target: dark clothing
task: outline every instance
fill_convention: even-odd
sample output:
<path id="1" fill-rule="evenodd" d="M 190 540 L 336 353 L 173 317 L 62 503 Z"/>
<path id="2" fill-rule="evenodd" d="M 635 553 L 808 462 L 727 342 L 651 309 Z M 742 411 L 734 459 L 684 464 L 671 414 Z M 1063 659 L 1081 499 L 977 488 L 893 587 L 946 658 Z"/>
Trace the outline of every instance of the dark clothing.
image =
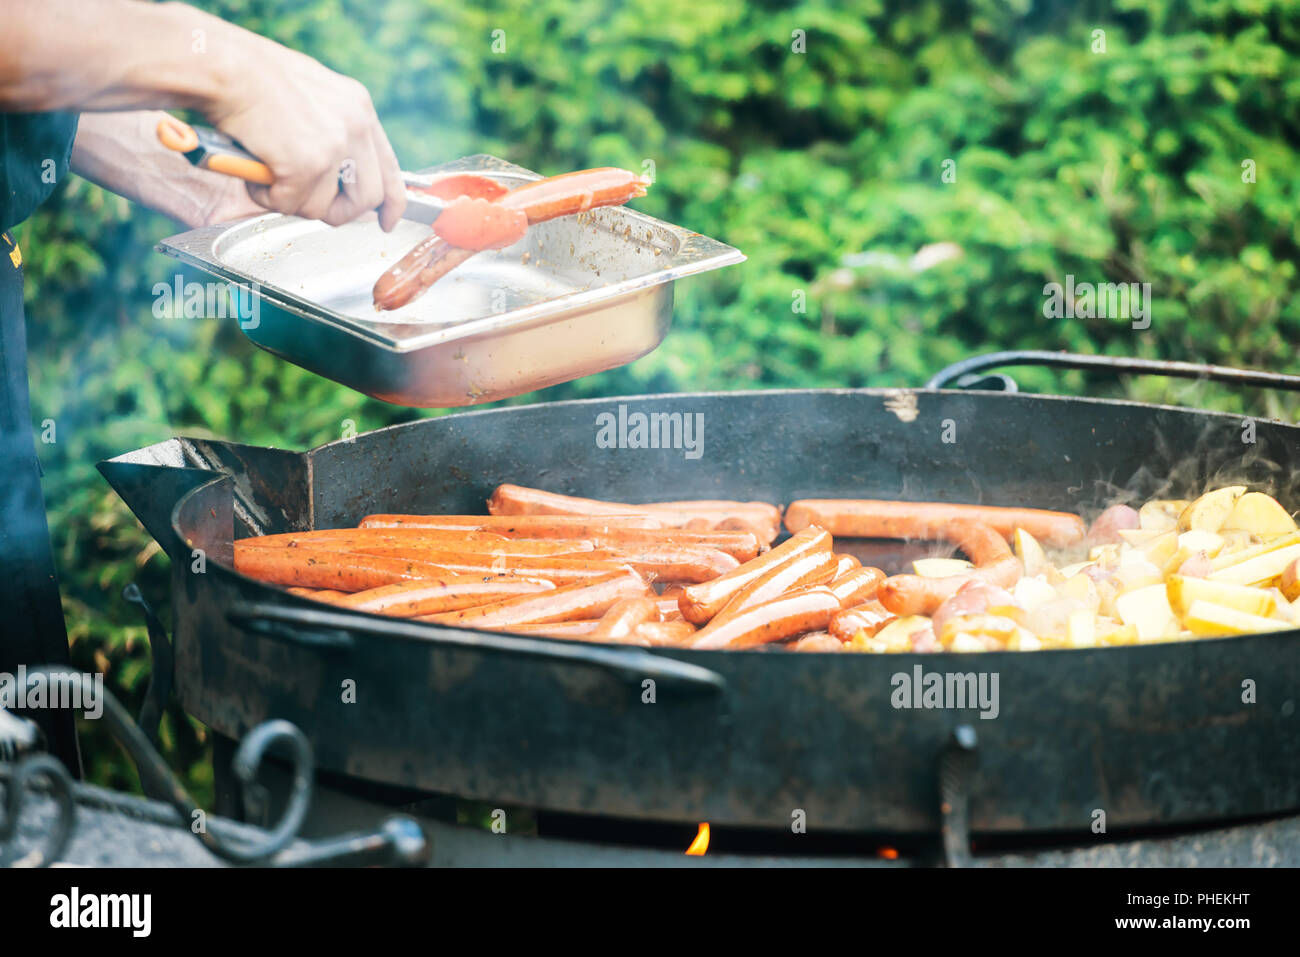
<path id="1" fill-rule="evenodd" d="M 67 174 L 78 118 L 77 113 L 44 113 L 34 114 L 0 113 L 0 231 L 8 230 L 24 220 L 48 197 Z"/>
<path id="2" fill-rule="evenodd" d="M 21 253 L 8 232 L 0 234 L 0 672 L 16 674 L 18 665 L 68 664 L 69 652 L 45 511 L 29 399 Z M 26 219 L 66 175 L 77 121 L 76 114 L 0 114 L 0 231 Z M 43 729 L 49 750 L 63 761 L 75 775 L 81 772 L 73 712 L 44 709 L 25 714 Z"/>

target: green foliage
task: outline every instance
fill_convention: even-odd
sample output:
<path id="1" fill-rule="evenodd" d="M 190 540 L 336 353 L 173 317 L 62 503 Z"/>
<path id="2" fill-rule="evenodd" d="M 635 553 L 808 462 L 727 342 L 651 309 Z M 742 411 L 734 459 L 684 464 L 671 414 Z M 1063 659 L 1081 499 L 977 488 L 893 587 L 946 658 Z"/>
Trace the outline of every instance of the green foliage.
<path id="1" fill-rule="evenodd" d="M 513 401 L 650 391 L 789 386 L 918 385 L 944 364 L 982 350 L 1019 347 L 1129 354 L 1280 368 L 1299 330 L 1297 158 L 1300 22 L 1288 0 L 1195 0 L 895 2 L 891 0 L 739 4 L 710 0 L 495 0 L 474 5 L 415 0 L 229 0 L 205 6 L 365 81 L 408 169 L 486 151 L 548 174 L 591 165 L 656 166 L 657 184 L 637 208 L 728 241 L 749 254 L 748 263 L 680 285 L 674 330 L 660 350 L 627 367 Z M 92 470 L 95 460 L 177 434 L 209 434 L 301 449 L 338 436 L 344 418 L 367 430 L 423 414 L 366 399 L 255 350 L 230 323 L 154 318 L 150 288 L 176 270 L 150 247 L 169 225 L 75 180 L 23 229 L 33 356 L 33 417 L 58 422 L 58 442 L 40 449 L 77 662 L 100 669 L 137 704 L 147 666 L 142 631 L 117 595 L 134 578 L 157 600 L 166 594 L 165 560 Z M 1295 405 L 1280 398 L 1147 380 L 1124 385 L 1025 369 L 1017 375 L 1029 386 L 1290 416 Z M 1045 319 L 1043 285 L 1070 274 L 1080 282 L 1150 282 L 1152 326 L 1139 332 L 1122 319 Z M 202 729 L 174 715 L 168 731 L 180 766 L 202 754 Z M 962 255 L 918 272 L 910 263 L 918 250 L 935 243 L 956 243 Z M 93 744 L 95 778 L 128 787 L 131 776 Z M 504 31 L 505 51 L 493 52 L 495 30 Z M 791 52 L 800 30 L 807 52 Z"/>

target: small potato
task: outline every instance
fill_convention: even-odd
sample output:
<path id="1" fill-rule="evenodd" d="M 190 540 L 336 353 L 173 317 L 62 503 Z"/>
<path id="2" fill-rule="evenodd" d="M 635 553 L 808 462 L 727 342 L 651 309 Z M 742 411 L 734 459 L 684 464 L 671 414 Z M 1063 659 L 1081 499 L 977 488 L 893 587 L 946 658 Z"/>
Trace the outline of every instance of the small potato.
<path id="1" fill-rule="evenodd" d="M 1118 532 L 1122 529 L 1137 529 L 1141 527 L 1138 512 L 1128 505 L 1119 504 L 1111 506 L 1103 511 L 1093 522 L 1088 533 L 1088 541 L 1092 546 L 1119 542 L 1121 538 Z"/>
<path id="2" fill-rule="evenodd" d="M 1227 486 L 1206 493 L 1191 503 L 1178 518 L 1178 530 L 1182 532 L 1196 530 L 1217 533 L 1224 525 L 1233 511 L 1236 503 L 1246 492 L 1246 486 Z"/>
<path id="3" fill-rule="evenodd" d="M 1290 514 L 1272 497 L 1258 492 L 1249 492 L 1238 498 L 1221 529 L 1230 531 L 1235 530 L 1245 531 L 1264 541 L 1296 531 L 1297 524 Z"/>

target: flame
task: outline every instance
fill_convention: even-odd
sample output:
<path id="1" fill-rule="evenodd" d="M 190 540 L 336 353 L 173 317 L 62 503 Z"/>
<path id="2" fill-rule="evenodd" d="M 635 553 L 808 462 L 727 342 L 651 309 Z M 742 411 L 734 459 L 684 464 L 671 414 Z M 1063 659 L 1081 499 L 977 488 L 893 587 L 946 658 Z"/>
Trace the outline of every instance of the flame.
<path id="1" fill-rule="evenodd" d="M 685 852 L 686 855 L 695 856 L 701 856 L 705 854 L 708 848 L 710 839 L 710 826 L 707 822 L 703 822 L 698 825 L 698 831 L 695 838 Z"/>
<path id="2" fill-rule="evenodd" d="M 890 847 L 883 847 L 878 850 L 878 856 L 888 860 L 895 860 L 899 858 L 899 853 L 897 849 Z"/>

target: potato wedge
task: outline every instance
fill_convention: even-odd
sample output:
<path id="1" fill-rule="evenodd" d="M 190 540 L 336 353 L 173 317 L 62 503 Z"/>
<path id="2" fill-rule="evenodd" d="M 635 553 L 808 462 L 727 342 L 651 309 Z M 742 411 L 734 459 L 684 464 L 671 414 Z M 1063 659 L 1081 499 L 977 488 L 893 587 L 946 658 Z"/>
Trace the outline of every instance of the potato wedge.
<path id="1" fill-rule="evenodd" d="M 1287 511 L 1271 496 L 1258 492 L 1249 492 L 1238 498 L 1221 529 L 1245 531 L 1265 541 L 1297 530 L 1297 523 Z"/>
<path id="2" fill-rule="evenodd" d="M 1239 498 L 1245 494 L 1246 486 L 1227 486 L 1206 493 L 1191 503 L 1180 515 L 1177 528 L 1181 532 L 1197 530 L 1217 533 L 1226 522 Z"/>
<path id="3" fill-rule="evenodd" d="M 1248 614 L 1267 618 L 1277 612 L 1277 602 L 1272 590 L 1252 587 L 1199 578 L 1190 578 L 1179 575 L 1171 575 L 1166 582 L 1167 596 L 1171 607 L 1180 618 L 1186 617 L 1192 604 L 1197 601 L 1203 601 L 1233 609 Z"/>
<path id="4" fill-rule="evenodd" d="M 913 569 L 915 574 L 921 577 L 930 578 L 946 577 L 971 571 L 974 567 L 972 563 L 964 559 L 950 558 L 925 558 L 913 560 Z"/>
<path id="5" fill-rule="evenodd" d="M 1208 579 L 1228 583 L 1246 585 L 1261 585 L 1281 576 L 1288 566 L 1300 557 L 1300 544 L 1293 544 L 1285 547 L 1272 550 L 1211 572 Z"/>
<path id="6" fill-rule="evenodd" d="M 1177 627 L 1177 620 L 1167 596 L 1165 584 L 1161 582 L 1126 592 L 1115 600 L 1116 611 L 1121 621 L 1136 628 L 1139 641 L 1157 640 Z"/>
<path id="7" fill-rule="evenodd" d="M 1300 544 L 1300 531 L 1281 536 L 1259 544 L 1246 547 L 1238 551 L 1230 553 L 1222 552 L 1211 562 L 1215 571 L 1243 562 L 1272 551 L 1295 544 Z M 1230 532 L 1226 537 L 1230 538 L 1236 532 Z"/>
<path id="8" fill-rule="evenodd" d="M 1139 510 L 1139 522 L 1140 528 L 1154 531 L 1164 531 L 1172 529 L 1176 529 L 1179 517 L 1192 502 L 1185 500 L 1153 500 L 1143 504 Z"/>
<path id="9" fill-rule="evenodd" d="M 873 639 L 888 652 L 912 652 L 911 635 L 915 633 L 932 627 L 931 619 L 924 616 L 911 615 L 896 619 L 877 632 Z"/>
<path id="10" fill-rule="evenodd" d="M 1035 575 L 1044 570 L 1049 563 L 1046 553 L 1039 542 L 1028 532 L 1018 527 L 1014 533 L 1013 539 L 1015 555 L 1022 560 L 1026 575 Z"/>
<path id="11" fill-rule="evenodd" d="M 1192 603 L 1184 620 L 1184 624 L 1192 633 L 1202 637 L 1246 634 L 1286 630 L 1294 627 L 1288 622 L 1249 614 L 1235 609 L 1201 600 Z"/>

